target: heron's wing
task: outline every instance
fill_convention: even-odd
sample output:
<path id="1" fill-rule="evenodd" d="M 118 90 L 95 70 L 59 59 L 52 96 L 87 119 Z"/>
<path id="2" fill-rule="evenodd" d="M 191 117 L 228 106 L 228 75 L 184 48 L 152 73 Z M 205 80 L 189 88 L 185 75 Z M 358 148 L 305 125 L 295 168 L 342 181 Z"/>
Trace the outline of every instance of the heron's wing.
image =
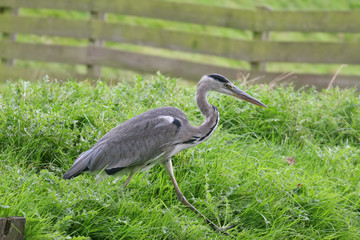
<path id="1" fill-rule="evenodd" d="M 166 143 L 171 142 L 178 130 L 178 126 L 172 123 L 175 118 L 169 117 L 169 119 L 162 118 L 148 119 L 140 123 L 128 125 L 125 124 L 118 129 L 115 129 L 107 134 L 105 139 L 96 146 L 97 152 L 97 158 L 89 163 L 89 169 L 103 169 L 106 165 L 108 169 L 113 168 L 125 167 L 138 165 L 156 157 L 161 154 Z"/>
<path id="2" fill-rule="evenodd" d="M 176 118 L 171 116 L 158 116 L 154 118 L 147 118 L 130 120 L 121 124 L 113 129 L 105 135 L 90 149 L 79 156 L 72 167 L 64 176 L 64 178 L 70 178 L 79 174 L 85 170 L 93 171 L 103 169 L 118 169 L 140 165 L 144 164 L 148 161 L 157 157 L 162 154 L 170 142 L 172 142 L 182 125 L 180 121 Z"/>

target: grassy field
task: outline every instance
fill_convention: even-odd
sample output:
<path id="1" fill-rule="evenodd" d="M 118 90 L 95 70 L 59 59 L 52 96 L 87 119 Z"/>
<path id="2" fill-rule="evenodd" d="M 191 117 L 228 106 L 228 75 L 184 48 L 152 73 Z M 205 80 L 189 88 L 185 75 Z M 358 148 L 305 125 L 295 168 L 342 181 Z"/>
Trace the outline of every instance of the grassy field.
<path id="1" fill-rule="evenodd" d="M 0 97 L 0 216 L 23 216 L 27 218 L 25 239 L 232 239 L 321 239 L 360 239 L 360 151 L 359 94 L 352 90 L 329 89 L 318 93 L 314 89 L 295 91 L 290 87 L 271 90 L 266 86 L 239 86 L 270 106 L 265 109 L 227 97 L 211 93 L 209 101 L 218 107 L 221 115 L 220 126 L 209 140 L 195 148 L 181 152 L 173 158 L 176 177 L 185 196 L 203 213 L 217 224 L 223 226 L 235 226 L 229 231 L 230 237 L 216 233 L 200 218 L 181 204 L 177 199 L 169 177 L 160 165 L 145 173 L 136 174 L 126 189 L 120 187 L 124 180 L 110 177 L 98 182 L 90 175 L 84 174 L 72 180 L 63 180 L 62 175 L 81 152 L 86 150 L 114 126 L 142 112 L 157 107 L 169 105 L 175 106 L 185 111 L 192 124 L 199 125 L 203 119 L 194 101 L 195 89 L 178 87 L 175 79 L 167 79 L 159 75 L 149 82 L 137 75 L 132 83 L 121 83 L 112 87 L 100 82 L 94 85 L 84 82 L 79 83 L 70 80 L 62 83 L 50 82 L 45 79 L 39 83 L 19 82 L 10 84 Z M 296 164 L 290 166 L 285 157 L 295 157 Z"/>

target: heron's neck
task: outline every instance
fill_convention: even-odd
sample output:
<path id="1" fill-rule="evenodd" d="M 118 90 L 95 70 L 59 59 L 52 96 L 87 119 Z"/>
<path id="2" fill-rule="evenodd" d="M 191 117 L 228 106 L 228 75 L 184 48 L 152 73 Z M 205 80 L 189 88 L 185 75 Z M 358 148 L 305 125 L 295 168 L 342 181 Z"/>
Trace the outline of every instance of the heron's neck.
<path id="1" fill-rule="evenodd" d="M 206 118 L 204 122 L 199 126 L 197 128 L 199 132 L 198 132 L 202 137 L 200 138 L 200 142 L 204 141 L 210 137 L 217 127 L 218 126 L 219 118 L 219 113 L 216 107 L 208 103 L 207 98 L 207 94 L 211 89 L 208 88 L 206 84 L 199 84 L 198 87 L 196 94 L 196 102 L 200 110 L 205 116 Z"/>
<path id="2" fill-rule="evenodd" d="M 196 96 L 196 102 L 200 110 L 205 117 L 208 118 L 212 115 L 213 111 L 213 106 L 207 102 L 207 94 L 209 90 L 204 84 L 199 84 L 197 89 Z"/>

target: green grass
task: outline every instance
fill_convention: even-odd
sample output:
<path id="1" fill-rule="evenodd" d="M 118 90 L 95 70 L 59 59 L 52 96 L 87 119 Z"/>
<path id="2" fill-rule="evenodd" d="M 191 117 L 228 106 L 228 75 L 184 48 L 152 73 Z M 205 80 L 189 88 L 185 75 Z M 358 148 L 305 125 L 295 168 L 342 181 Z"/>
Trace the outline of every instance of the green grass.
<path id="1" fill-rule="evenodd" d="M 211 93 L 209 101 L 218 107 L 221 115 L 220 127 L 208 141 L 196 147 L 179 153 L 173 159 L 176 177 L 183 192 L 190 202 L 217 224 L 223 226 L 235 226 L 228 231 L 234 239 L 360 239 L 360 167 L 359 132 L 360 97 L 353 89 L 345 90 L 333 89 L 317 92 L 312 89 L 295 91 L 290 87 L 271 90 L 266 86 L 239 86 L 270 106 L 265 109 L 225 96 Z M 72 180 L 63 180 L 62 175 L 81 152 L 86 150 L 114 126 L 140 113 L 153 108 L 170 105 L 183 109 L 194 126 L 202 123 L 202 117 L 194 101 L 195 89 L 178 87 L 175 80 L 159 75 L 150 81 L 144 80 L 142 76 L 136 76 L 133 83 L 121 83 L 112 87 L 100 82 L 92 85 L 88 82 L 76 82 L 71 80 L 60 83 L 44 80 L 38 83 L 18 82 L 9 84 L 6 92 L 0 97 L 0 216 L 23 216 L 27 218 L 25 235 L 27 239 L 232 239 L 211 230 L 202 219 L 182 205 L 177 199 L 169 177 L 161 166 L 156 166 L 147 173 L 136 174 L 126 189 L 120 188 L 125 179 L 107 178 L 97 183 L 92 175 L 84 174 Z M 284 160 L 288 156 L 295 156 L 296 164 L 291 166 Z"/>

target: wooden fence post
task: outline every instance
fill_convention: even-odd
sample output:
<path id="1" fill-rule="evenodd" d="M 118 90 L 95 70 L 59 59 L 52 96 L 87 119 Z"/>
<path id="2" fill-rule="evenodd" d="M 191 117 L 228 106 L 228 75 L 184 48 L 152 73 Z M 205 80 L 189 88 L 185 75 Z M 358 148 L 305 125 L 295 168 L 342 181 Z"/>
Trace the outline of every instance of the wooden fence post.
<path id="1" fill-rule="evenodd" d="M 4 8 L 0 8 L 0 14 L 6 14 L 10 13 L 14 15 L 18 15 L 19 9 L 17 8 L 6 8 L 2 7 Z M 12 42 L 16 41 L 16 33 L 10 33 L 2 32 L 3 40 L 7 41 L 11 41 Z M 3 58 L 2 57 L 1 62 L 9 66 L 13 66 L 14 64 L 14 59 L 7 59 Z"/>
<path id="2" fill-rule="evenodd" d="M 87 73 L 89 76 L 96 77 L 100 77 L 101 75 L 101 66 L 97 66 L 92 64 L 88 64 L 87 67 Z M 91 11 L 90 14 L 91 19 L 98 20 L 106 21 L 107 15 L 106 13 L 102 13 L 94 11 Z M 95 46 L 99 47 L 103 47 L 105 45 L 105 41 L 96 39 L 91 37 L 89 40 L 89 47 Z"/>
<path id="3" fill-rule="evenodd" d="M 267 41 L 270 39 L 270 32 L 253 31 L 253 38 L 254 40 Z M 250 62 L 251 66 L 251 71 L 257 72 L 259 71 L 266 72 L 266 63 L 256 62 L 256 61 L 254 62 Z M 271 11 L 272 9 L 271 7 L 267 6 L 258 6 L 256 7 L 257 11 Z"/>
<path id="4" fill-rule="evenodd" d="M 24 217 L 9 217 L 5 218 L 4 217 L 0 218 L 0 240 L 22 240 L 24 239 L 25 225 L 26 218 Z"/>

